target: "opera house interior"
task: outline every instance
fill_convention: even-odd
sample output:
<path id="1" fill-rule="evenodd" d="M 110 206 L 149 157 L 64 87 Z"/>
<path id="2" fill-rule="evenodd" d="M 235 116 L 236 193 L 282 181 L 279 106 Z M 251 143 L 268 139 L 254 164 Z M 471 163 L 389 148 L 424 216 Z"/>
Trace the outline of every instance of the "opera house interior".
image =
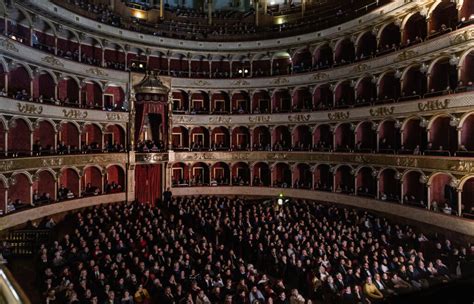
<path id="1" fill-rule="evenodd" d="M 474 303 L 474 55 L 474 0 L 0 0 L 0 304 L 141 304 L 277 304 Z"/>

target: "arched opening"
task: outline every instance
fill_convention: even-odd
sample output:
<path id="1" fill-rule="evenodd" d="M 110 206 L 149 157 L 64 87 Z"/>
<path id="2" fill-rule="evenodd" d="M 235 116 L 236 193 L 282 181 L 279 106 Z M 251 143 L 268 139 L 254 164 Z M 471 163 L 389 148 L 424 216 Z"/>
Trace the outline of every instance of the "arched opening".
<path id="1" fill-rule="evenodd" d="M 403 85 L 402 92 L 402 100 L 416 99 L 420 98 L 426 93 L 427 89 L 427 80 L 426 75 L 423 71 L 423 66 L 418 65 L 409 67 L 404 76 L 402 80 Z"/>
<path id="2" fill-rule="evenodd" d="M 410 171 L 404 174 L 403 183 L 403 203 L 418 207 L 425 208 L 427 207 L 427 196 L 426 185 L 421 181 L 424 177 L 421 172 L 417 171 Z"/>
<path id="3" fill-rule="evenodd" d="M 393 169 L 385 169 L 380 173 L 379 180 L 379 198 L 384 201 L 400 202 L 401 198 L 401 192 L 400 173 Z"/>
<path id="4" fill-rule="evenodd" d="M 203 92 L 196 92 L 198 93 L 193 93 L 191 96 L 190 113 L 193 114 L 209 114 L 210 104 L 209 96 L 207 93 Z"/>
<path id="5" fill-rule="evenodd" d="M 272 136 L 273 138 L 273 150 L 276 151 L 289 150 L 291 146 L 291 134 L 288 127 L 286 126 L 279 126 L 274 129 L 274 131 Z"/>
<path id="6" fill-rule="evenodd" d="M 198 163 L 193 164 L 191 168 L 191 176 L 190 181 L 191 179 L 191 185 L 200 186 L 209 185 L 209 177 L 210 179 L 209 172 L 209 166 L 206 164 L 202 162 L 198 162 Z"/>
<path id="7" fill-rule="evenodd" d="M 462 7 L 461 7 L 459 15 L 461 19 L 461 23 L 460 26 L 464 26 L 470 24 L 472 24 L 474 21 L 474 2 L 470 1 L 464 1 Z"/>
<path id="8" fill-rule="evenodd" d="M 41 72 L 34 78 L 33 83 L 33 97 L 35 101 L 42 102 L 47 102 L 52 103 L 56 96 L 56 84 L 54 80 L 50 74 L 46 72 Z"/>
<path id="9" fill-rule="evenodd" d="M 420 152 L 425 150 L 427 142 L 427 132 L 426 127 L 422 126 L 422 122 L 420 118 L 411 118 L 404 124 L 404 128 L 402 130 L 402 145 L 400 153 L 412 153 L 416 155 L 420 155 Z"/>
<path id="10" fill-rule="evenodd" d="M 252 99 L 252 109 L 254 114 L 265 114 L 270 113 L 271 105 L 271 98 L 268 92 L 266 91 L 258 91 L 253 94 Z"/>
<path id="11" fill-rule="evenodd" d="M 396 77 L 396 72 L 388 72 L 383 75 L 379 81 L 379 89 L 378 98 L 380 103 L 394 102 L 396 100 L 400 97 L 401 93 L 400 79 Z"/>
<path id="12" fill-rule="evenodd" d="M 105 63 L 105 67 L 118 70 L 125 70 L 125 52 L 123 48 L 119 45 L 114 43 L 110 43 L 105 49 L 104 54 Z M 149 66 L 151 68 L 150 63 Z"/>
<path id="13" fill-rule="evenodd" d="M 307 164 L 299 163 L 301 164 L 297 164 L 295 169 L 293 173 L 293 188 L 298 189 L 311 189 L 313 184 L 313 174 L 311 170 L 311 167 Z"/>
<path id="14" fill-rule="evenodd" d="M 160 75 L 168 75 L 168 60 L 167 55 L 159 51 L 157 51 L 152 53 L 149 57 L 148 64 L 148 69 L 156 71 L 158 71 Z"/>
<path id="15" fill-rule="evenodd" d="M 424 154 L 437 155 L 443 155 L 452 154 L 457 151 L 458 145 L 457 138 L 458 136 L 456 126 L 451 126 L 451 118 L 446 116 L 439 116 L 432 121 L 431 126 L 429 130 L 429 140 L 427 148 Z"/>
<path id="16" fill-rule="evenodd" d="M 36 127 L 33 132 L 33 145 L 32 147 L 33 155 L 42 155 L 53 154 L 56 148 L 56 136 L 55 127 L 48 121 L 39 121 Z"/>
<path id="17" fill-rule="evenodd" d="M 333 94 L 333 93 L 329 84 L 325 84 L 327 85 L 321 85 L 316 88 L 313 95 L 313 108 L 319 110 L 327 110 L 332 109 L 334 105 Z"/>
<path id="18" fill-rule="evenodd" d="M 224 185 L 229 185 L 230 181 L 230 172 L 229 165 L 223 162 L 219 162 L 214 164 L 211 168 L 211 180 L 210 184 L 211 186 Z"/>
<path id="19" fill-rule="evenodd" d="M 331 151 L 333 148 L 333 135 L 331 130 L 331 126 L 327 124 L 322 124 L 324 125 L 318 125 L 315 129 L 313 135 L 313 142 L 314 144 L 313 149 L 317 151 Z"/>
<path id="20" fill-rule="evenodd" d="M 232 166 L 232 185 L 235 186 L 248 186 L 250 183 L 250 168 L 248 164 L 243 162 L 238 162 Z"/>
<path id="21" fill-rule="evenodd" d="M 370 31 L 365 33 L 360 38 L 358 42 L 356 56 L 356 60 L 364 60 L 375 56 L 377 49 L 377 37 Z"/>
<path id="22" fill-rule="evenodd" d="M 334 178 L 333 174 L 329 165 L 325 164 L 321 164 L 316 167 L 314 174 L 314 189 L 319 191 L 323 191 L 332 192 L 333 188 L 333 182 Z"/>
<path id="23" fill-rule="evenodd" d="M 457 153 L 458 156 L 474 156 L 474 154 L 470 153 L 470 152 L 474 151 L 474 113 L 470 113 L 465 119 L 462 125 L 461 130 L 461 140 L 458 152 Z"/>
<path id="24" fill-rule="evenodd" d="M 323 44 L 325 45 L 321 46 L 315 50 L 314 57 L 314 64 L 316 69 L 325 69 L 330 68 L 333 64 L 333 51 L 329 44 Z"/>
<path id="25" fill-rule="evenodd" d="M 354 193 L 354 177 L 352 174 L 352 168 L 346 165 L 342 165 L 338 167 L 337 168 L 335 174 L 334 181 L 335 179 L 335 192 L 340 193 L 346 194 L 350 194 Z"/>
<path id="26" fill-rule="evenodd" d="M 109 86 L 105 89 L 103 100 L 104 98 L 104 106 L 106 110 L 117 111 L 121 111 L 125 110 L 124 106 L 125 94 L 123 90 L 120 86 Z"/>
<path id="27" fill-rule="evenodd" d="M 360 81 L 359 82 L 355 91 L 356 93 L 356 106 L 364 106 L 372 104 L 375 102 L 375 98 L 377 94 L 377 90 L 375 82 L 375 79 L 371 77 L 366 77 Z"/>
<path id="28" fill-rule="evenodd" d="M 474 85 L 473 87 L 474 79 L 474 50 L 471 50 L 466 56 L 461 64 L 461 77 L 460 82 L 458 87 L 458 91 L 474 90 Z"/>
<path id="29" fill-rule="evenodd" d="M 124 130 L 121 126 L 117 125 L 111 125 L 107 126 L 106 131 L 104 134 L 104 149 L 105 149 L 109 152 L 121 152 L 125 151 L 125 139 L 126 139 Z"/>
<path id="30" fill-rule="evenodd" d="M 211 134 L 212 148 L 213 150 L 218 151 L 224 151 L 229 150 L 230 146 L 230 137 L 229 130 L 225 127 L 220 126 L 213 129 Z"/>
<path id="31" fill-rule="evenodd" d="M 396 151 L 398 151 L 400 144 L 400 139 L 399 126 L 395 120 L 385 120 L 380 123 L 378 135 L 379 137 L 379 142 L 378 151 L 381 153 L 390 153 L 395 154 Z"/>
<path id="32" fill-rule="evenodd" d="M 244 91 L 240 91 L 233 94 L 232 95 L 232 113 L 235 114 L 246 114 L 250 113 L 250 108 L 251 110 L 250 103 L 250 97 L 248 93 Z"/>
<path id="33" fill-rule="evenodd" d="M 122 192 L 125 190 L 125 173 L 123 168 L 117 165 L 112 165 L 107 168 L 106 173 L 106 178 L 104 188 L 104 192 L 108 194 Z"/>
<path id="34" fill-rule="evenodd" d="M 268 164 L 267 163 L 259 162 L 260 163 L 256 163 L 253 167 L 253 178 L 252 185 L 255 186 L 266 186 L 266 187 L 270 186 L 271 182 L 271 178 L 270 173 L 271 171 Z"/>
<path id="35" fill-rule="evenodd" d="M 44 170 L 37 173 L 37 178 L 33 185 L 33 202 L 36 206 L 53 202 L 57 199 L 56 196 L 56 181 L 55 177 L 49 170 Z"/>
<path id="36" fill-rule="evenodd" d="M 403 30 L 403 42 L 405 46 L 408 46 L 419 43 L 425 40 L 427 36 L 427 29 L 426 18 L 418 12 L 412 15 L 407 21 Z"/>
<path id="37" fill-rule="evenodd" d="M 461 203 L 462 216 L 472 219 L 474 218 L 474 202 L 472 198 L 474 197 L 474 178 L 472 177 L 465 181 L 465 182 L 462 188 Z"/>
<path id="38" fill-rule="evenodd" d="M 312 141 L 312 136 L 311 129 L 309 126 L 305 125 L 300 125 L 295 128 L 294 127 L 293 136 L 293 150 L 296 151 L 309 151 L 312 147 L 313 146 Z"/>
<path id="39" fill-rule="evenodd" d="M 31 155 L 32 146 L 31 139 L 31 132 L 30 128 L 28 124 L 25 120 L 20 118 L 17 118 L 9 122 L 10 123 L 8 135 L 8 145 L 9 153 L 15 156 L 27 156 Z"/>
<path id="40" fill-rule="evenodd" d="M 198 55 L 191 59 L 191 77 L 198 78 L 209 78 L 209 62 L 204 55 Z"/>
<path id="41" fill-rule="evenodd" d="M 84 128 L 83 132 L 81 136 L 81 142 L 82 150 L 87 153 L 98 153 L 102 152 L 103 145 L 103 140 L 102 131 L 100 127 L 94 124 L 86 124 Z"/>
<path id="42" fill-rule="evenodd" d="M 81 42 L 81 62 L 87 64 L 99 66 L 103 65 L 102 64 L 102 46 L 99 41 L 93 38 L 89 37 L 88 37 Z"/>
<path id="43" fill-rule="evenodd" d="M 5 69 L 1 61 L 0 63 L 0 91 L 3 91 L 8 94 L 8 92 L 6 92 L 6 90 L 5 86 L 8 75 L 8 74 Z"/>
<path id="44" fill-rule="evenodd" d="M 456 89 L 458 81 L 458 75 L 457 68 L 456 64 L 452 65 L 450 62 L 450 58 L 442 58 L 435 63 L 431 70 L 429 81 L 429 93 L 424 95 L 427 97 L 431 97 L 446 94 Z"/>
<path id="45" fill-rule="evenodd" d="M 79 44 L 76 36 L 73 32 L 63 28 L 59 34 L 58 32 L 57 47 L 57 55 L 66 59 L 75 61 L 79 61 Z"/>
<path id="46" fill-rule="evenodd" d="M 207 128 L 203 127 L 194 127 L 191 131 L 191 150 L 196 151 L 208 150 L 210 146 L 209 139 L 209 131 Z"/>
<path id="47" fill-rule="evenodd" d="M 292 185 L 292 173 L 289 165 L 285 163 L 276 163 L 272 171 L 273 175 L 273 186 L 275 187 L 286 188 L 290 188 Z"/>
<path id="48" fill-rule="evenodd" d="M 230 63 L 226 58 L 222 56 L 223 57 L 213 58 L 213 59 L 211 63 L 212 77 L 215 78 L 229 78 L 230 74 Z M 270 68 L 267 69 L 270 70 Z"/>
<path id="49" fill-rule="evenodd" d="M 359 196 L 363 196 L 373 198 L 377 197 L 376 196 L 376 188 L 377 190 L 376 180 L 373 169 L 369 167 L 361 167 L 357 173 L 356 179 L 357 195 Z"/>
<path id="50" fill-rule="evenodd" d="M 8 76 L 8 94 L 18 100 L 22 100 L 26 101 L 30 100 L 31 94 L 31 82 L 32 80 L 28 71 L 23 65 L 16 64 L 16 66 L 9 71 Z"/>
<path id="51" fill-rule="evenodd" d="M 12 204 L 8 204 L 7 206 L 8 198 L 7 199 L 8 191 L 8 187 L 5 180 L 2 178 L 0 178 L 0 214 L 6 214 L 9 212 L 10 212 L 14 211 L 14 207 Z"/>
<path id="52" fill-rule="evenodd" d="M 188 129 L 184 127 L 173 127 L 172 132 L 172 146 L 173 150 L 178 150 L 176 151 L 189 149 L 189 138 Z"/>
<path id="53" fill-rule="evenodd" d="M 189 186 L 189 180 L 190 176 L 189 175 L 190 171 L 188 165 L 184 163 L 174 163 L 172 166 L 171 170 L 172 178 L 172 184 L 174 187 L 179 186 Z"/>
<path id="54" fill-rule="evenodd" d="M 61 170 L 59 181 L 59 186 L 57 194 L 58 200 L 62 201 L 63 200 L 72 199 L 79 196 L 80 190 L 80 179 L 78 174 L 75 170 L 70 168 L 66 168 Z"/>
<path id="55" fill-rule="evenodd" d="M 353 43 L 350 38 L 346 38 L 339 42 L 336 48 L 335 55 L 335 65 L 341 65 L 348 64 L 354 62 L 355 58 L 355 48 Z"/>
<path id="56" fill-rule="evenodd" d="M 436 36 L 440 35 L 446 32 L 456 29 L 458 22 L 458 12 L 456 8 L 456 3 L 449 0 L 444 0 L 440 3 L 439 3 L 432 13 L 429 19 L 429 34 L 430 38 Z"/>
<path id="57" fill-rule="evenodd" d="M 57 153 L 62 154 L 67 154 L 71 153 L 78 152 L 80 145 L 81 134 L 80 134 L 77 126 L 71 122 L 62 122 L 60 128 L 58 142 Z"/>
<path id="58" fill-rule="evenodd" d="M 180 114 L 184 114 L 188 112 L 190 110 L 189 105 L 189 97 L 187 93 L 183 91 L 174 91 L 176 92 L 172 92 L 173 112 L 173 113 Z"/>
<path id="59" fill-rule="evenodd" d="M 456 188 L 452 184 L 453 180 L 451 175 L 443 173 L 435 173 L 435 175 L 430 178 L 429 186 L 430 196 L 430 206 L 431 210 L 436 211 L 441 211 L 447 214 L 456 214 L 458 210 L 458 197 Z"/>
<path id="60" fill-rule="evenodd" d="M 169 60 L 169 64 L 170 76 L 177 77 L 188 77 L 189 73 L 189 62 L 187 58 L 182 54 L 173 54 L 171 58 Z"/>
<path id="61" fill-rule="evenodd" d="M 62 103 L 66 106 L 71 106 L 78 107 L 79 105 L 79 97 L 80 91 L 78 83 L 72 78 L 70 77 L 66 77 L 61 79 L 58 81 L 58 99 L 62 101 Z"/>
<path id="62" fill-rule="evenodd" d="M 273 59 L 273 66 L 272 75 L 286 75 L 290 74 L 291 70 L 291 59 L 289 54 L 284 52 L 279 54 L 277 53 Z"/>
<path id="63" fill-rule="evenodd" d="M 339 152 L 349 152 L 353 150 L 354 146 L 354 138 L 353 125 L 349 123 L 343 123 L 338 126 L 335 130 L 335 140 L 334 147 L 335 145 L 335 150 Z"/>
<path id="64" fill-rule="evenodd" d="M 394 24 L 396 23 L 390 23 L 390 24 L 384 27 L 380 35 L 379 42 L 378 55 L 380 55 L 393 51 L 399 47 L 401 43 L 401 38 L 400 27 L 396 25 Z"/>
<path id="65" fill-rule="evenodd" d="M 235 78 L 246 77 L 250 76 L 250 64 L 251 66 L 249 59 L 245 56 L 238 56 L 238 58 L 234 58 L 234 60 L 232 63 L 232 77 Z"/>
<path id="66" fill-rule="evenodd" d="M 253 134 L 253 145 L 252 150 L 255 151 L 270 151 L 271 149 L 271 135 L 269 130 L 268 127 L 264 126 L 259 126 L 254 129 Z"/>
<path id="67" fill-rule="evenodd" d="M 311 93 L 308 88 L 299 88 L 293 92 L 292 101 L 292 112 L 310 111 L 312 108 L 312 97 Z"/>
<path id="68" fill-rule="evenodd" d="M 8 192 L 9 199 L 11 199 L 16 210 L 18 210 L 27 207 L 32 204 L 32 185 L 28 176 L 22 173 L 13 174 L 12 178 L 14 182 L 10 186 Z"/>
<path id="69" fill-rule="evenodd" d="M 310 51 L 306 48 L 301 50 L 300 50 L 294 54 L 292 62 L 293 62 L 293 72 L 296 73 L 301 73 L 310 71 L 312 67 L 312 60 Z"/>
<path id="70" fill-rule="evenodd" d="M 355 131 L 356 143 L 355 147 L 355 151 L 361 153 L 369 153 L 373 152 L 376 148 L 377 136 L 376 131 L 374 128 L 374 123 L 370 121 L 366 121 L 361 123 L 360 123 Z"/>
<path id="71" fill-rule="evenodd" d="M 220 91 L 222 92 L 213 93 L 211 97 L 211 112 L 214 114 L 226 114 L 230 113 L 231 107 L 231 105 L 229 96 L 226 92 Z"/>
<path id="72" fill-rule="evenodd" d="M 248 128 L 246 127 L 237 127 L 233 129 L 232 134 L 232 150 L 237 151 L 251 150 L 250 149 L 250 133 Z"/>
<path id="73" fill-rule="evenodd" d="M 4 122 L 0 120 L 0 156 L 7 156 L 6 138 L 7 134 L 8 134 L 8 130 L 7 130 Z"/>
<path id="74" fill-rule="evenodd" d="M 272 103 L 272 112 L 275 113 L 286 113 L 290 112 L 291 108 L 291 96 L 289 92 L 290 91 L 285 89 L 281 89 L 275 91 L 272 97 L 273 102 Z"/>
<path id="75" fill-rule="evenodd" d="M 97 83 L 88 81 L 84 83 L 84 84 L 81 91 L 82 96 L 81 98 L 82 102 L 82 106 L 90 108 L 101 109 L 103 108 L 103 96 L 102 87 Z"/>
<path id="76" fill-rule="evenodd" d="M 355 93 L 352 81 L 347 80 L 343 82 L 339 83 L 335 89 L 335 104 L 336 108 L 346 108 L 350 107 L 354 105 L 355 97 Z"/>
<path id="77" fill-rule="evenodd" d="M 100 169 L 96 167 L 91 166 L 84 169 L 84 173 L 82 177 L 82 183 L 81 187 L 82 191 L 82 196 L 92 196 L 102 194 L 103 190 L 103 178 L 102 173 Z"/>

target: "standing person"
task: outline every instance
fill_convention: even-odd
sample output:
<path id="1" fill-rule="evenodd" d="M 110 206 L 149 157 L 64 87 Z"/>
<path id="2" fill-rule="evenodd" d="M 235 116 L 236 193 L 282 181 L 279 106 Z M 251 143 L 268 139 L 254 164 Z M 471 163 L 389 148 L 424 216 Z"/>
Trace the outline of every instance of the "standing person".
<path id="1" fill-rule="evenodd" d="M 164 193 L 163 194 L 163 200 L 165 205 L 166 203 L 167 208 L 169 208 L 169 204 L 171 201 L 172 197 L 172 193 L 169 187 L 168 187 Z"/>

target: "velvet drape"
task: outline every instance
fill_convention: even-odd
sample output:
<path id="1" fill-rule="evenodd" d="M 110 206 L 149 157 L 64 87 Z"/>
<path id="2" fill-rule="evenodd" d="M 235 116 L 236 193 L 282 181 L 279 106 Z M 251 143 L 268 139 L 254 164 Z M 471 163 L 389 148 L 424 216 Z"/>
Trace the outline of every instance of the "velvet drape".
<path id="1" fill-rule="evenodd" d="M 154 206 L 161 197 L 162 193 L 162 167 L 159 163 L 158 165 L 137 165 L 135 169 L 135 183 L 136 187 L 135 192 L 137 201 L 144 203 L 149 204 Z"/>

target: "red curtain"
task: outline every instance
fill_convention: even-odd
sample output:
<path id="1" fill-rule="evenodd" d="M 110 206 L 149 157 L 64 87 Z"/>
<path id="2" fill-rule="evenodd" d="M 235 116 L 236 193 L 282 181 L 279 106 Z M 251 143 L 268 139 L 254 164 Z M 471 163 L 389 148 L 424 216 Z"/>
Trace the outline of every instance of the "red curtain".
<path id="1" fill-rule="evenodd" d="M 152 102 L 146 102 L 142 103 L 137 103 L 136 110 L 135 134 L 135 139 L 137 140 L 143 130 L 145 118 L 149 113 L 152 113 L 161 114 L 163 118 L 165 117 L 164 106 L 162 103 Z M 162 121 L 165 122 L 165 120 Z"/>
<path id="2" fill-rule="evenodd" d="M 154 206 L 159 198 L 161 200 L 162 190 L 162 170 L 161 165 L 137 165 L 135 169 L 135 186 L 136 200 L 142 203 L 146 203 Z"/>

